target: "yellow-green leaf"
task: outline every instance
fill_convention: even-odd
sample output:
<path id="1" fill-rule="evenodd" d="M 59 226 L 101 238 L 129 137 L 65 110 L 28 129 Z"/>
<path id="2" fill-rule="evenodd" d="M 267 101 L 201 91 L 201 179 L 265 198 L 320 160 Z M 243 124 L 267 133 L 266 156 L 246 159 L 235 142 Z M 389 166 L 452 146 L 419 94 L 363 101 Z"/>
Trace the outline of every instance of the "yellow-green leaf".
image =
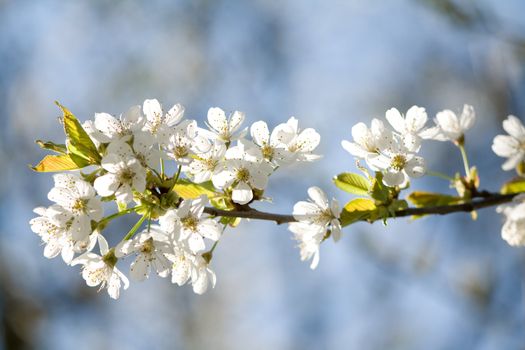
<path id="1" fill-rule="evenodd" d="M 375 214 L 377 208 L 373 200 L 363 198 L 359 198 L 351 201 L 346 204 L 341 214 L 340 219 L 342 226 L 346 226 L 352 223 L 357 221 L 362 220 L 369 218 Z"/>
<path id="2" fill-rule="evenodd" d="M 36 140 L 35 142 L 43 149 L 45 149 L 53 151 L 60 154 L 67 154 L 67 149 L 65 145 L 63 144 L 56 144 L 52 142 L 48 141 Z"/>
<path id="3" fill-rule="evenodd" d="M 501 189 L 501 193 L 504 194 L 509 194 L 516 193 L 525 192 L 525 178 L 516 178 L 504 184 Z"/>
<path id="4" fill-rule="evenodd" d="M 410 200 L 414 205 L 418 207 L 437 206 L 456 204 L 462 201 L 461 197 L 454 196 L 437 193 L 428 192 L 420 191 L 415 191 L 408 196 L 408 200 Z"/>
<path id="5" fill-rule="evenodd" d="M 193 199 L 197 198 L 202 195 L 206 195 L 208 198 L 215 197 L 216 193 L 213 186 L 210 181 L 200 184 L 195 184 L 188 180 L 184 179 L 179 179 L 179 181 L 173 186 L 173 190 L 181 197 L 184 199 Z"/>
<path id="6" fill-rule="evenodd" d="M 342 173 L 333 178 L 334 183 L 337 187 L 346 192 L 362 196 L 367 196 L 368 194 L 370 184 L 369 183 L 366 178 L 358 174 L 350 173 Z"/>
<path id="7" fill-rule="evenodd" d="M 380 202 L 384 203 L 389 202 L 390 196 L 390 188 L 384 185 L 383 181 L 383 174 L 380 172 L 376 172 L 375 177 L 372 182 L 371 191 L 370 193 L 372 198 L 379 202 Z"/>
<path id="8" fill-rule="evenodd" d="M 79 166 L 67 155 L 46 155 L 36 166 L 32 167 L 33 170 L 39 172 L 54 172 L 79 169 Z"/>
<path id="9" fill-rule="evenodd" d="M 89 164 L 97 164 L 101 162 L 101 157 L 95 145 L 78 120 L 68 109 L 59 103 L 55 102 L 63 112 L 63 116 L 64 130 L 67 137 L 67 148 L 70 153 L 89 162 Z"/>

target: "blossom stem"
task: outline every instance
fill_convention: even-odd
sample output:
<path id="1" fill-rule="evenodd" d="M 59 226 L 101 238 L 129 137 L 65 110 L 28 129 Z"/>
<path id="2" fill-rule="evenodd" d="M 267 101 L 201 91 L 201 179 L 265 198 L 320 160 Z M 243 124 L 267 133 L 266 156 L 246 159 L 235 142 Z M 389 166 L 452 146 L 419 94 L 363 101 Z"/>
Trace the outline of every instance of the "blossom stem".
<path id="1" fill-rule="evenodd" d="M 148 216 L 148 214 L 144 214 L 139 220 L 131 229 L 126 235 L 123 239 L 124 240 L 129 240 L 136 232 L 137 231 Z"/>
<path id="2" fill-rule="evenodd" d="M 108 216 L 100 220 L 98 224 L 100 227 L 100 225 L 104 226 L 108 223 L 114 219 L 127 214 L 134 212 L 143 208 L 142 206 L 134 206 L 136 207 L 126 209 Z"/>
<path id="3" fill-rule="evenodd" d="M 457 147 L 459 147 L 461 153 L 464 166 L 465 170 L 465 175 L 468 179 L 470 172 L 470 168 L 467 155 L 465 148 L 463 144 L 461 144 Z"/>
<path id="4" fill-rule="evenodd" d="M 182 167 L 183 166 L 179 165 L 178 170 L 175 177 L 175 182 L 173 183 L 177 184 L 179 178 L 181 173 Z"/>
<path id="5" fill-rule="evenodd" d="M 164 160 L 161 156 L 160 161 L 161 176 L 160 177 L 162 181 L 164 179 L 165 169 Z M 161 151 L 161 147 L 159 144 L 159 151 Z"/>
<path id="6" fill-rule="evenodd" d="M 438 172 L 431 171 L 427 171 L 427 174 L 431 176 L 437 177 L 448 181 L 452 181 L 455 180 L 451 177 L 445 174 Z"/>

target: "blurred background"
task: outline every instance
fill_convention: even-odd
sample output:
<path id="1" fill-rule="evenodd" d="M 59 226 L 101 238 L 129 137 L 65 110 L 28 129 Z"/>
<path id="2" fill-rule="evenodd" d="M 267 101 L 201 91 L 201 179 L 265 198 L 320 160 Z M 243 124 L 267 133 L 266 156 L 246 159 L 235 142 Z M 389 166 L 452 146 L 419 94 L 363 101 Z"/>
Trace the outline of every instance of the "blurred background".
<path id="1" fill-rule="evenodd" d="M 320 266 L 314 271 L 299 260 L 299 252 L 286 227 L 264 222 L 243 222 L 237 230 L 227 230 L 214 254 L 212 265 L 218 276 L 217 288 L 199 297 L 188 287 L 176 287 L 158 277 L 130 287 L 117 302 L 85 285 L 77 267 L 68 267 L 59 259 L 45 260 L 40 240 L 28 227 L 34 206 L 49 205 L 46 195 L 53 183 L 50 175 L 32 173 L 26 165 L 38 162 L 45 153 L 34 144 L 34 139 L 64 140 L 53 100 L 59 100 L 84 121 L 97 112 L 120 113 L 148 98 L 159 98 L 167 108 L 180 101 L 186 108 L 186 116 L 203 122 L 209 106 L 245 111 L 249 124 L 262 119 L 274 126 L 295 115 L 303 127 L 315 127 L 322 136 L 320 162 L 294 167 L 273 177 L 267 192 L 275 201 L 257 208 L 288 214 L 295 202 L 306 198 L 307 187 L 317 184 L 344 203 L 351 197 L 333 187 L 330 178 L 339 172 L 356 170 L 353 160 L 340 146 L 341 139 L 349 139 L 352 124 L 382 116 L 393 106 L 404 112 L 414 104 L 426 107 L 430 117 L 445 107 L 460 112 L 464 103 L 475 105 L 478 119 L 466 142 L 472 163 L 480 168 L 482 188 L 496 190 L 512 174 L 500 171 L 501 160 L 490 149 L 492 138 L 501 131 L 501 121 L 510 113 L 525 117 L 525 2 L 518 0 L 305 1 L 301 0 L 215 1 L 58 1 L 0 0 L 0 159 L 2 166 L 0 189 L 0 349 L 525 349 L 525 250 L 509 247 L 500 237 L 502 218 L 492 209 L 482 210 L 476 222 L 466 214 L 390 221 L 389 227 L 360 223 L 347 228 L 338 244 L 329 241 L 322 245 Z M 432 170 L 451 174 L 462 169 L 460 154 L 451 144 L 427 142 L 423 151 Z M 411 184 L 420 190 L 451 191 L 444 180 L 426 177 Z M 122 235 L 136 220 L 128 217 L 109 227 L 108 235 Z"/>

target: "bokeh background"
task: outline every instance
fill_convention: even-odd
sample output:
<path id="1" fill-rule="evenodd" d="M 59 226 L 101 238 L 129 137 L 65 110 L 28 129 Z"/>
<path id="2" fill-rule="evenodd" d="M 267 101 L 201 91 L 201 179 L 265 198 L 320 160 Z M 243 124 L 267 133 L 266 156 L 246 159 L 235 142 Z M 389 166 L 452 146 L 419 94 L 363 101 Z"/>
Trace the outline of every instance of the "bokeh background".
<path id="1" fill-rule="evenodd" d="M 46 194 L 52 184 L 51 176 L 31 172 L 26 164 L 35 164 L 44 154 L 34 143 L 34 139 L 64 140 L 53 101 L 58 99 L 83 121 L 102 111 L 118 114 L 148 98 L 157 97 L 168 107 L 177 102 L 186 106 L 187 116 L 202 122 L 209 106 L 246 111 L 248 123 L 263 119 L 273 126 L 295 115 L 304 127 L 315 127 L 323 137 L 319 152 L 325 157 L 317 163 L 298 166 L 273 177 L 267 192 L 275 201 L 258 208 L 288 214 L 295 202 L 305 198 L 308 186 L 318 185 L 343 202 L 351 198 L 331 185 L 331 177 L 339 172 L 356 170 L 352 159 L 339 145 L 356 122 L 382 116 L 393 105 L 403 111 L 415 104 L 426 107 L 430 116 L 447 107 L 459 112 L 465 102 L 474 105 L 479 119 L 466 139 L 471 162 L 480 168 L 482 187 L 494 191 L 512 174 L 504 174 L 489 146 L 508 113 L 525 117 L 525 35 L 524 2 L 519 0 L 281 1 L 198 1 L 54 1 L 4 0 L 0 2 L 0 163 L 0 349 L 515 349 L 525 349 L 525 250 L 512 248 L 499 238 L 502 219 L 491 209 L 484 209 L 474 223 L 467 214 L 390 221 L 389 227 L 360 223 L 347 228 L 340 243 L 323 243 L 320 266 L 314 271 L 299 260 L 299 252 L 286 228 L 263 222 L 243 222 L 238 229 L 225 232 L 211 263 L 218 276 L 217 287 L 203 296 L 194 295 L 189 287 L 174 287 L 168 281 L 154 278 L 125 290 L 117 302 L 85 285 L 77 267 L 68 267 L 59 259 L 45 260 L 39 238 L 28 228 L 34 206 L 48 205 Z M 431 169 L 451 174 L 462 169 L 459 152 L 450 144 L 428 142 L 423 149 Z M 428 177 L 412 183 L 415 189 L 451 191 L 444 180 Z M 108 235 L 121 235 L 135 222 L 133 217 L 110 226 Z"/>

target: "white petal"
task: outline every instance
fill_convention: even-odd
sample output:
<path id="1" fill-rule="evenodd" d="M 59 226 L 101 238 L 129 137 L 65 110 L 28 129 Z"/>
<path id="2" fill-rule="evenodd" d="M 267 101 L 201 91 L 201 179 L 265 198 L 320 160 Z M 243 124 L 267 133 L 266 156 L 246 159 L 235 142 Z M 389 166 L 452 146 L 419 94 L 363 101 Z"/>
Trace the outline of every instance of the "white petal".
<path id="1" fill-rule="evenodd" d="M 148 121 L 152 121 L 152 122 L 162 117 L 163 113 L 161 104 L 160 103 L 157 99 L 146 99 L 143 104 L 143 111 L 145 116 L 147 117 Z"/>
<path id="2" fill-rule="evenodd" d="M 122 130 L 120 122 L 114 117 L 107 113 L 95 113 L 95 127 L 99 130 L 104 134 L 112 138 L 118 136 Z"/>
<path id="3" fill-rule="evenodd" d="M 206 238 L 210 239 L 211 240 L 216 241 L 220 238 L 221 232 L 221 228 L 219 224 L 215 221 L 211 219 L 206 219 L 201 222 L 198 229 L 199 233 Z"/>
<path id="4" fill-rule="evenodd" d="M 232 195 L 232 201 L 239 204 L 246 204 L 250 202 L 253 198 L 253 194 L 252 190 L 250 186 L 244 182 L 240 182 L 233 188 Z"/>
<path id="5" fill-rule="evenodd" d="M 342 147 L 348 152 L 355 157 L 361 158 L 365 158 L 367 156 L 368 152 L 368 151 L 364 149 L 359 145 L 356 143 L 350 142 L 344 139 L 341 143 Z"/>
<path id="6" fill-rule="evenodd" d="M 68 207 L 73 206 L 77 198 L 75 198 L 75 197 L 71 191 L 65 188 L 55 187 L 53 187 L 48 194 L 48 199 L 64 207 Z"/>
<path id="7" fill-rule="evenodd" d="M 507 133 L 515 138 L 520 141 L 523 142 L 525 141 L 525 128 L 521 121 L 516 117 L 512 115 L 510 115 L 507 119 L 503 121 L 503 127 Z"/>
<path id="8" fill-rule="evenodd" d="M 320 141 L 320 136 L 315 130 L 311 128 L 307 128 L 300 133 L 294 141 L 293 143 L 298 146 L 298 151 L 303 152 L 310 152 L 314 150 L 319 145 Z"/>
<path id="9" fill-rule="evenodd" d="M 406 167 L 405 165 L 405 170 L 410 177 L 415 178 L 423 176 L 426 172 L 426 166 L 423 158 L 421 157 L 416 156 L 407 162 Z"/>
<path id="10" fill-rule="evenodd" d="M 325 194 L 319 187 L 313 186 L 308 189 L 308 194 L 309 196 L 314 202 L 318 206 L 323 209 L 328 209 L 329 205 L 328 200 Z"/>
<path id="11" fill-rule="evenodd" d="M 165 123 L 170 127 L 174 126 L 178 123 L 179 123 L 182 118 L 184 114 L 185 109 L 184 108 L 181 104 L 175 104 L 167 113 L 165 117 Z"/>
<path id="12" fill-rule="evenodd" d="M 116 173 L 120 171 L 123 168 L 124 164 L 121 157 L 118 155 L 114 153 L 110 153 L 103 157 L 101 164 L 104 169 L 111 173 Z"/>
<path id="13" fill-rule="evenodd" d="M 426 113 L 425 108 L 420 107 L 416 106 L 413 106 L 407 111 L 405 124 L 408 131 L 412 132 L 416 132 L 423 128 L 426 123 L 428 118 Z"/>
<path id="14" fill-rule="evenodd" d="M 144 281 L 149 275 L 151 268 L 150 263 L 145 254 L 139 254 L 135 260 L 131 263 L 130 268 L 130 274 L 131 278 L 137 281 Z"/>
<path id="15" fill-rule="evenodd" d="M 461 115 L 460 118 L 460 124 L 461 128 L 464 132 L 469 129 L 474 125 L 475 121 L 475 116 L 476 118 L 475 112 L 473 107 L 465 104 Z"/>
<path id="16" fill-rule="evenodd" d="M 109 173 L 95 179 L 94 183 L 94 187 L 98 194 L 103 197 L 109 196 L 113 195 L 118 188 L 120 184 L 116 175 Z"/>
<path id="17" fill-rule="evenodd" d="M 203 239 L 201 235 L 197 233 L 193 233 L 189 236 L 188 240 L 188 244 L 190 249 L 193 253 L 197 253 L 204 250 L 205 248 L 205 244 Z"/>
<path id="18" fill-rule="evenodd" d="M 257 145 L 262 146 L 266 144 L 268 144 L 270 135 L 268 127 L 265 121 L 259 121 L 254 123 L 253 123 L 250 129 L 250 133 L 252 138 Z"/>
<path id="19" fill-rule="evenodd" d="M 498 156 L 503 157 L 511 157 L 519 151 L 520 145 L 519 141 L 514 138 L 510 136 L 504 135 L 497 135 L 494 139 L 492 149 Z"/>
<path id="20" fill-rule="evenodd" d="M 222 132 L 228 130 L 228 125 L 225 114 L 223 110 L 217 107 L 213 107 L 215 108 L 210 108 L 208 111 L 207 118 L 209 125 L 215 130 L 219 132 Z"/>
<path id="21" fill-rule="evenodd" d="M 221 189 L 230 186 L 233 182 L 235 178 L 235 173 L 231 170 L 223 170 L 213 175 L 212 178 L 213 185 L 217 188 Z"/>
<path id="22" fill-rule="evenodd" d="M 245 118 L 245 114 L 242 112 L 238 111 L 234 111 L 230 117 L 229 124 L 229 129 L 230 133 L 234 132 L 240 127 L 243 122 Z"/>
<path id="23" fill-rule="evenodd" d="M 404 183 L 406 175 L 402 172 L 388 172 L 384 174 L 383 181 L 385 185 L 391 187 L 398 186 Z"/>
<path id="24" fill-rule="evenodd" d="M 388 110 L 387 109 L 385 116 L 388 121 L 395 130 L 401 133 L 405 133 L 405 121 L 401 115 L 401 114 L 396 108 L 392 108 Z"/>

